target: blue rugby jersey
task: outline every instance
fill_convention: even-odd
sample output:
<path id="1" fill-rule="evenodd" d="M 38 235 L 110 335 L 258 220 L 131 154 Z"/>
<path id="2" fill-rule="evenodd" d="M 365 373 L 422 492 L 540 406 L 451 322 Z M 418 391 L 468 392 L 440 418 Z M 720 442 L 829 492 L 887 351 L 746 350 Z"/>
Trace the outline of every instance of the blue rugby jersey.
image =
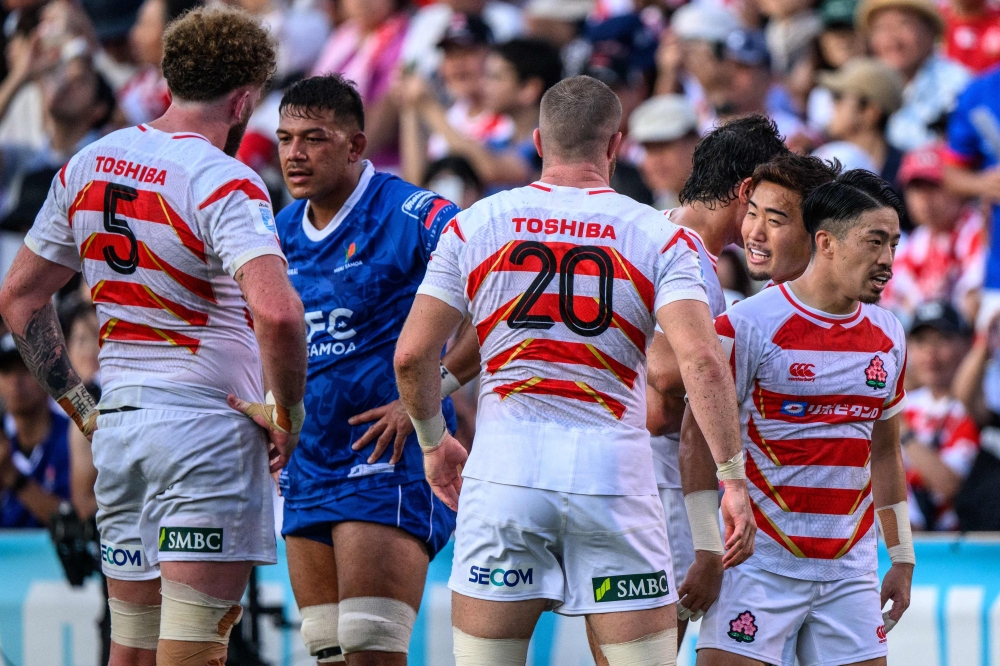
<path id="1" fill-rule="evenodd" d="M 349 426 L 348 418 L 398 399 L 393 366 L 394 347 L 442 230 L 459 210 L 449 201 L 389 174 L 378 172 L 367 162 L 358 186 L 329 225 L 320 232 L 306 220 L 307 201 L 298 201 L 278 213 L 276 222 L 291 281 L 303 300 L 307 325 L 308 374 L 305 401 L 307 415 L 298 447 L 278 480 L 288 506 L 312 506 L 368 488 L 396 485 L 424 477 L 422 456 L 414 434 L 409 437 L 401 461 L 390 466 L 391 445 L 374 465 L 367 463 L 375 442 L 355 453 L 350 447 L 373 423 Z M 450 427 L 454 429 L 454 409 L 447 399 L 443 408 Z"/>

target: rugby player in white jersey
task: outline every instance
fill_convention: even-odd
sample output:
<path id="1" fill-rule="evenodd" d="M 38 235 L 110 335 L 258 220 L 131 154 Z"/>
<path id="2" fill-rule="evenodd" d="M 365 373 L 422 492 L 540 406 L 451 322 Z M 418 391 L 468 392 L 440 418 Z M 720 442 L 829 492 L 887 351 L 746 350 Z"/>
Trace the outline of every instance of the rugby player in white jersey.
<path id="1" fill-rule="evenodd" d="M 755 169 L 746 189 L 748 201 L 742 221 L 742 238 L 752 278 L 774 285 L 798 277 L 806 270 L 811 254 L 811 238 L 802 220 L 802 201 L 817 187 L 833 180 L 839 172 L 839 166 L 812 157 L 786 152 Z M 722 579 L 721 538 L 718 531 L 718 483 L 711 453 L 690 410 L 685 410 L 679 447 L 680 469 L 684 501 L 695 536 L 695 564 L 679 586 L 679 615 L 699 619 L 718 596 Z M 676 374 L 670 381 L 674 385 L 663 389 L 681 394 L 683 386 Z M 678 550 L 671 531 L 671 549 L 676 558 Z"/>
<path id="2" fill-rule="evenodd" d="M 149 124 L 117 131 L 81 150 L 53 180 L 49 195 L 0 292 L 0 311 L 32 373 L 93 441 L 102 564 L 111 600 L 111 665 L 219 666 L 225 663 L 230 630 L 242 613 L 240 602 L 253 565 L 276 562 L 270 470 L 281 468 L 294 448 L 304 415 L 302 405 L 306 365 L 303 305 L 288 280 L 266 190 L 254 172 L 232 158 L 251 114 L 275 66 L 275 48 L 267 32 L 249 15 L 229 9 L 198 9 L 170 25 L 164 35 L 163 71 L 173 99 L 165 115 Z M 96 407 L 69 361 L 50 297 L 81 269 L 92 294 L 100 320 L 102 399 Z M 265 405 L 263 378 L 272 390 Z"/>
<path id="3" fill-rule="evenodd" d="M 700 666 L 885 665 L 887 632 L 908 607 L 914 557 L 899 442 L 899 413 L 904 406 L 905 335 L 895 316 L 875 305 L 890 277 L 903 206 L 886 182 L 864 170 L 852 170 L 817 188 L 803 203 L 803 220 L 813 239 L 812 259 L 801 277 L 766 290 L 735 305 L 716 320 L 716 329 L 728 352 L 736 381 L 749 485 L 758 529 L 754 554 L 743 566 L 724 572 L 721 594 L 703 618 L 698 645 Z M 878 589 L 875 518 L 883 529 L 892 565 Z M 885 614 L 880 610 L 889 599 L 893 604 Z"/>
<path id="4" fill-rule="evenodd" d="M 587 76 L 562 81 L 544 95 L 535 145 L 543 160 L 542 179 L 535 184 L 489 197 L 456 216 L 443 233 L 397 345 L 395 362 L 401 398 L 417 429 L 428 479 L 437 494 L 460 511 L 451 580 L 456 664 L 525 664 L 530 636 L 542 611 L 549 608 L 566 615 L 585 615 L 609 664 L 674 664 L 676 657 L 676 596 L 662 508 L 657 494 L 645 417 L 645 351 L 657 321 L 678 358 L 694 414 L 705 421 L 705 434 L 728 488 L 722 511 L 732 531 L 727 558 L 740 562 L 754 528 L 746 512 L 741 456 L 734 445 L 733 400 L 721 349 L 706 337 L 709 314 L 696 254 L 685 241 L 685 233 L 662 214 L 615 193 L 608 185 L 619 140 L 620 103 L 607 86 Z M 439 351 L 468 311 L 478 332 L 483 362 L 477 430 L 471 456 L 445 431 L 440 402 Z"/>

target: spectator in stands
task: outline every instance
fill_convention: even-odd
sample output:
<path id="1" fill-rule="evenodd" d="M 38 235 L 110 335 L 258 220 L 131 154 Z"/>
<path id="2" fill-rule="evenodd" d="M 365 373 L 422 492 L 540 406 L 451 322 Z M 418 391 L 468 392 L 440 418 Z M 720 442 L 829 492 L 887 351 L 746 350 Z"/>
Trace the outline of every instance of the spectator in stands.
<path id="1" fill-rule="evenodd" d="M 973 81 L 960 97 L 956 108 L 949 118 L 947 133 L 947 164 L 944 170 L 944 184 L 959 197 L 978 198 L 991 206 L 991 217 L 989 229 L 990 247 L 987 258 L 982 296 L 976 326 L 977 331 L 984 332 L 996 313 L 1000 310 L 1000 249 L 1000 67 L 986 73 Z"/>
<path id="2" fill-rule="evenodd" d="M 70 498 L 68 437 L 70 421 L 58 408 L 53 408 L 48 396 L 24 365 L 11 334 L 5 334 L 0 340 L 0 396 L 8 411 L 4 424 L 6 436 L 0 439 L 0 528 L 21 528 L 45 526 L 62 501 Z"/>
<path id="3" fill-rule="evenodd" d="M 725 296 L 728 307 L 748 297 L 754 293 L 744 257 L 741 250 L 735 248 L 737 247 L 730 244 L 720 255 L 716 266 L 717 274 Z"/>
<path id="4" fill-rule="evenodd" d="M 937 138 L 935 127 L 943 124 L 947 115 L 954 108 L 955 99 L 969 82 L 969 72 L 965 67 L 935 53 L 935 42 L 944 30 L 943 20 L 933 0 L 863 0 L 857 11 L 858 30 L 866 35 L 873 54 L 879 59 L 899 72 L 905 83 L 902 107 L 891 116 L 887 128 L 887 138 L 890 144 L 902 151 L 915 149 Z"/>
<path id="5" fill-rule="evenodd" d="M 678 194 L 691 173 L 693 153 L 699 139 L 697 120 L 693 109 L 687 99 L 680 95 L 673 94 L 653 97 L 636 108 L 628 119 L 629 137 L 635 143 L 641 146 L 641 155 L 638 166 L 644 180 L 653 194 L 653 206 L 660 210 L 667 210 L 679 206 Z"/>
<path id="6" fill-rule="evenodd" d="M 819 83 L 832 93 L 833 110 L 827 132 L 836 143 L 825 145 L 818 156 L 826 159 L 837 158 L 850 169 L 858 166 L 851 157 L 851 151 L 859 149 L 871 160 L 870 166 L 860 165 L 877 173 L 898 190 L 897 177 L 903 153 L 887 142 L 885 132 L 889 119 L 902 104 L 903 84 L 898 73 L 878 60 L 871 58 L 854 58 L 837 71 L 820 73 Z"/>
<path id="7" fill-rule="evenodd" d="M 119 106 L 127 123 L 135 126 L 156 119 L 166 110 L 170 100 L 169 92 L 160 68 L 163 53 L 162 48 L 162 37 L 167 21 L 167 0 L 146 0 L 140 8 L 137 19 L 130 32 L 129 37 L 133 57 L 139 68 L 118 93 L 117 97 Z"/>
<path id="8" fill-rule="evenodd" d="M 820 16 L 822 23 L 822 30 L 817 39 L 817 43 L 823 63 L 828 67 L 834 70 L 838 69 L 850 59 L 864 55 L 865 49 L 864 41 L 854 28 L 854 15 L 856 7 L 856 0 L 825 0 L 820 7 Z"/>
<path id="9" fill-rule="evenodd" d="M 94 51 L 94 66 L 116 92 L 137 72 L 130 43 L 130 31 L 137 19 L 138 12 L 143 0 L 80 0 L 79 4 L 89 19 L 94 36 L 98 42 Z M 61 5 L 68 8 L 78 4 L 67 0 L 58 0 L 52 5 Z"/>
<path id="10" fill-rule="evenodd" d="M 899 179 L 904 191 L 906 207 L 915 229 L 898 247 L 893 265 L 893 277 L 883 294 L 883 303 L 905 321 L 924 302 L 944 300 L 960 308 L 969 292 L 982 286 L 976 280 L 981 279 L 984 245 L 983 221 L 979 209 L 943 187 L 943 145 L 933 145 L 905 154 L 899 173 Z"/>
<path id="11" fill-rule="evenodd" d="M 782 76 L 789 73 L 793 67 L 805 53 L 812 49 L 814 41 L 821 32 L 823 24 L 818 12 L 813 8 L 814 0 L 757 0 L 761 13 L 769 19 L 766 28 L 766 44 L 775 73 Z"/>
<path id="12" fill-rule="evenodd" d="M 951 0 L 942 10 L 945 26 L 944 46 L 947 57 L 961 63 L 974 72 L 980 73 L 1000 63 L 1000 9 L 984 0 Z"/>
<path id="13" fill-rule="evenodd" d="M 595 0 L 532 0 L 525 5 L 525 15 L 526 33 L 530 36 L 541 39 L 545 39 L 560 49 L 563 55 L 564 65 L 568 73 L 578 72 L 586 55 L 586 46 L 579 39 L 584 30 L 585 21 L 595 8 Z"/>
<path id="14" fill-rule="evenodd" d="M 455 156 L 448 156 L 430 164 L 427 169 L 421 182 L 422 186 L 457 204 L 462 210 L 467 209 L 483 197 L 483 188 L 482 183 L 469 163 L 463 158 Z"/>
<path id="15" fill-rule="evenodd" d="M 732 77 L 731 65 L 725 56 L 727 39 L 731 33 L 740 27 L 733 14 L 721 7 L 706 2 L 694 2 L 682 6 L 671 16 L 671 33 L 678 41 L 680 48 L 680 71 L 664 70 L 663 65 L 673 66 L 675 61 L 670 58 L 659 58 L 658 85 L 657 91 L 661 93 L 676 92 L 669 82 L 676 80 L 695 110 L 699 120 L 699 131 L 703 134 L 711 130 L 717 117 L 715 108 L 728 102 L 729 96 L 728 87 Z M 670 55 L 668 50 L 663 55 Z"/>
<path id="16" fill-rule="evenodd" d="M 960 400 L 952 394 L 952 383 L 959 364 L 970 348 L 970 330 L 955 309 L 947 301 L 930 301 L 917 308 L 907 339 L 909 361 L 907 370 L 918 387 L 908 391 L 907 404 L 903 412 L 901 440 L 909 490 L 910 517 L 914 528 L 926 530 L 955 530 L 959 522 L 951 506 L 978 452 L 979 431 Z"/>

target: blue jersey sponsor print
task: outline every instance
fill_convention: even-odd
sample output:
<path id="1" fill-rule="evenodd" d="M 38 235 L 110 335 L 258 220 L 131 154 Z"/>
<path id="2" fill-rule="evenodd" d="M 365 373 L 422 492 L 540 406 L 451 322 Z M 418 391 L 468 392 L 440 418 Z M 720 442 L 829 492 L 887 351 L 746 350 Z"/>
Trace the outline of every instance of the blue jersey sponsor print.
<path id="1" fill-rule="evenodd" d="M 303 301 L 307 323 L 308 376 L 305 403 L 307 415 L 297 450 L 279 480 L 286 507 L 311 507 L 361 490 L 401 484 L 423 478 L 422 456 L 414 434 L 407 440 L 402 460 L 391 466 L 392 445 L 374 464 L 367 463 L 375 442 L 355 453 L 350 447 L 372 424 L 348 425 L 348 418 L 398 399 L 392 360 L 396 342 L 441 231 L 459 210 L 453 203 L 389 174 L 375 172 L 367 163 L 358 185 L 335 218 L 322 230 L 317 230 L 306 218 L 307 201 L 299 201 L 283 209 L 275 220 L 288 265 L 288 274 Z M 449 399 L 443 406 L 450 428 L 454 429 L 454 411 Z"/>

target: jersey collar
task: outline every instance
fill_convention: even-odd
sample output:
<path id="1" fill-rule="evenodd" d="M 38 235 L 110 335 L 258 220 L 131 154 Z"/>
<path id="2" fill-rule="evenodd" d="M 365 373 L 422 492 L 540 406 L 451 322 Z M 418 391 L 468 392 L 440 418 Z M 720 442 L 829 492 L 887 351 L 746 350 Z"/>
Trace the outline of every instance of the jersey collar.
<path id="1" fill-rule="evenodd" d="M 551 185 L 542 181 L 535 181 L 527 186 L 547 193 L 551 193 L 555 190 L 573 190 L 583 192 L 589 195 L 594 195 L 615 193 L 615 190 L 609 187 L 591 188 L 581 188 L 562 186 Z"/>
<path id="2" fill-rule="evenodd" d="M 317 230 L 309 219 L 309 205 L 308 201 L 303 209 L 302 228 L 305 235 L 311 242 L 321 242 L 335 231 L 351 212 L 363 196 L 375 172 L 374 168 L 370 161 L 364 160 L 364 168 L 357 186 L 328 225 L 322 230 Z"/>
<path id="3" fill-rule="evenodd" d="M 850 326 L 859 320 L 862 310 L 862 304 L 858 303 L 857 307 L 854 312 L 846 315 L 836 315 L 827 313 L 810 307 L 800 301 L 786 283 L 777 285 L 779 289 L 784 296 L 793 307 L 802 314 L 827 328 L 833 325 Z"/>

